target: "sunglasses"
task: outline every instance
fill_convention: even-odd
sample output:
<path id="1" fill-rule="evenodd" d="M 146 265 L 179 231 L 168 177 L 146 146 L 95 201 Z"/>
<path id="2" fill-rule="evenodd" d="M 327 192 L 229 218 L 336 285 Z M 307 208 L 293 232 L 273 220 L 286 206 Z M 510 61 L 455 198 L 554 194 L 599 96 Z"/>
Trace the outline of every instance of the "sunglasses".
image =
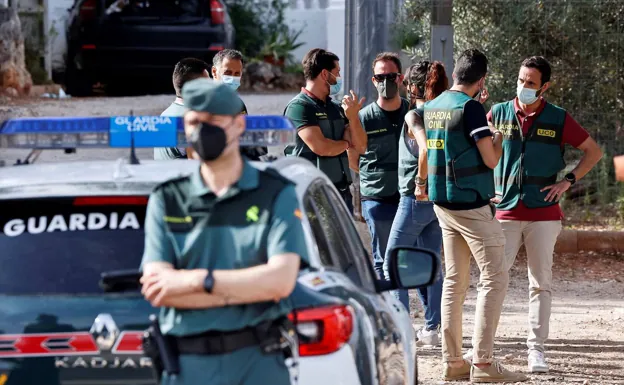
<path id="1" fill-rule="evenodd" d="M 378 82 L 383 82 L 384 80 L 388 80 L 393 82 L 401 75 L 398 73 L 389 73 L 387 74 L 377 74 L 373 75 L 374 79 Z"/>

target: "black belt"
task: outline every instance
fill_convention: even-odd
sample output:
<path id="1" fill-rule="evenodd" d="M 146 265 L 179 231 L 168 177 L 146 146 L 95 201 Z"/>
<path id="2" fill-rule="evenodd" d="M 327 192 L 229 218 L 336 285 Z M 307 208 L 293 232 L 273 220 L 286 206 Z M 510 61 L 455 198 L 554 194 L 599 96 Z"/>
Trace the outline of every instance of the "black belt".
<path id="1" fill-rule="evenodd" d="M 277 325 L 273 325 L 269 329 L 264 331 L 265 337 L 261 337 L 257 328 L 247 328 L 235 331 L 223 332 L 217 332 L 213 331 L 195 335 L 179 337 L 174 337 L 174 342 L 179 354 L 202 355 L 216 355 L 229 353 L 234 351 L 253 346 L 258 346 L 262 344 L 266 338 L 267 333 L 274 336 L 279 336 L 280 330 Z"/>

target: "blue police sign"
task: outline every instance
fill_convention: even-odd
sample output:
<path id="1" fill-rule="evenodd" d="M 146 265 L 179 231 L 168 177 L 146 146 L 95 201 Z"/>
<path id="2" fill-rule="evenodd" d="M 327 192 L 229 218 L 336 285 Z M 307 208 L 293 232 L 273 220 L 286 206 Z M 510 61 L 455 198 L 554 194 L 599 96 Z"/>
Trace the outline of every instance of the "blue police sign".
<path id="1" fill-rule="evenodd" d="M 130 147 L 132 138 L 134 138 L 134 147 L 175 147 L 177 144 L 177 132 L 179 119 L 165 116 L 116 116 L 110 118 L 110 131 L 109 142 L 111 147 Z"/>

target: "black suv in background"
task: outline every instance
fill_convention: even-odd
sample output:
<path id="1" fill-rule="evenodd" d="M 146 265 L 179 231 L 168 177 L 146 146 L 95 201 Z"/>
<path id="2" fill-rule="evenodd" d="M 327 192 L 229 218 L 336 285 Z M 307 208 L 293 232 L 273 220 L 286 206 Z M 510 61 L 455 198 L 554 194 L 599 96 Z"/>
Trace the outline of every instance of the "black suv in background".
<path id="1" fill-rule="evenodd" d="M 210 62 L 217 51 L 233 47 L 234 31 L 225 5 L 222 0 L 77 0 L 70 11 L 67 34 L 67 55 L 64 81 L 69 95 L 84 96 L 91 94 L 94 84 L 99 82 L 113 89 L 121 88 L 127 91 L 141 92 L 141 86 L 153 84 L 164 85 L 166 90 L 171 90 L 171 76 L 175 63 L 185 57 L 196 57 Z"/>

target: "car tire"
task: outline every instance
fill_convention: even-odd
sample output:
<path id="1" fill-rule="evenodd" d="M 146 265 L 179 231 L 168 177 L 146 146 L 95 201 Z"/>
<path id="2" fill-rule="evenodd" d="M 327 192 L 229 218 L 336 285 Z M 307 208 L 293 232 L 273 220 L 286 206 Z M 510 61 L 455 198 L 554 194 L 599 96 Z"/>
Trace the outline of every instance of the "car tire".
<path id="1" fill-rule="evenodd" d="M 89 76 L 82 70 L 77 69 L 72 59 L 68 60 L 67 68 L 65 74 L 65 81 L 66 91 L 69 95 L 79 97 L 91 96 L 93 93 L 93 82 Z"/>

